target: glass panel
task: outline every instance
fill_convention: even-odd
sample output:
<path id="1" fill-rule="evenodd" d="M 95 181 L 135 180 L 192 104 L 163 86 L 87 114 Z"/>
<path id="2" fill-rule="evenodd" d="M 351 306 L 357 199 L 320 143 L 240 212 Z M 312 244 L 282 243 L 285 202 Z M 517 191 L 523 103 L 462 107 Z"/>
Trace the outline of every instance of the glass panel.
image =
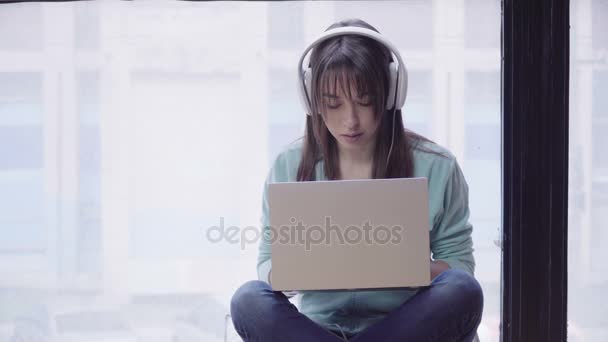
<path id="1" fill-rule="evenodd" d="M 433 5 L 432 1 L 418 0 L 411 0 L 406 2 L 390 1 L 339 1 L 335 2 L 334 12 L 335 20 L 346 18 L 359 18 L 368 22 L 386 36 L 391 37 L 391 41 L 400 48 L 415 49 L 432 49 L 434 42 L 433 36 L 434 30 Z M 322 26 L 322 31 L 326 28 Z"/>
<path id="2" fill-rule="evenodd" d="M 592 101 L 593 113 L 594 118 L 599 122 L 608 122 L 608 111 L 602 109 L 608 108 L 608 96 L 605 95 L 608 94 L 608 70 L 597 68 L 593 73 L 593 97 Z M 608 146 L 606 145 L 600 145 L 603 146 Z M 605 12 L 608 12 L 606 9 Z"/>
<path id="3" fill-rule="evenodd" d="M 430 132 L 429 128 L 433 109 L 433 87 L 432 72 L 428 70 L 415 70 L 408 71 L 408 91 L 406 103 L 403 109 L 404 123 L 406 127 L 418 133 L 427 136 Z"/>
<path id="4" fill-rule="evenodd" d="M 370 22 L 399 47 L 409 66 L 409 91 L 404 113 L 406 126 L 450 149 L 458 159 L 468 182 L 477 266 L 476 275 L 484 290 L 486 307 L 478 334 L 482 341 L 498 340 L 500 250 L 496 245 L 500 213 L 499 104 L 500 95 L 499 2 L 408 1 L 304 2 L 77 2 L 3 5 L 0 15 L 0 48 L 10 52 L 29 51 L 31 66 L 12 70 L 15 60 L 4 61 L 0 75 L 0 208 L 0 227 L 3 238 L 0 242 L 0 278 L 10 290 L 0 288 L 0 341 L 5 327 L 16 340 L 37 337 L 61 341 L 75 333 L 77 340 L 129 340 L 154 341 L 195 340 L 212 342 L 224 340 L 224 315 L 229 312 L 230 297 L 238 286 L 254 277 L 263 182 L 276 155 L 303 133 L 305 116 L 296 95 L 295 64 L 310 35 L 319 33 L 337 19 L 357 16 Z M 600 220 L 599 210 L 592 212 L 588 220 Z M 485 20 L 466 20 L 467 16 L 484 16 Z M 601 251 L 595 247 L 589 256 L 595 258 Z M 590 262 L 590 272 L 603 266 Z M 43 263 L 33 261 L 32 254 L 44 259 Z M 594 201 L 607 202 L 594 193 Z"/>
<path id="5" fill-rule="evenodd" d="M 599 304 L 608 302 L 608 265 L 604 261 L 608 256 L 606 246 L 608 242 L 606 212 L 608 212 L 608 159 L 606 151 L 608 144 L 608 102 L 606 98 L 608 83 L 608 65 L 605 57 L 608 46 L 608 26 L 605 19 L 608 15 L 608 0 L 576 0 L 570 2 L 571 23 L 570 78 L 569 162 L 568 259 L 568 341 L 599 341 L 608 340 L 608 306 Z"/>
<path id="6" fill-rule="evenodd" d="M 608 0 L 593 0 L 591 1 L 585 1 L 593 7 L 590 18 L 586 18 L 587 20 L 591 19 L 592 27 L 592 44 L 594 50 L 604 50 L 608 48 L 608 22 L 605 20 L 606 16 L 605 16 L 608 11 Z M 575 0 L 574 3 L 577 3 L 581 0 Z"/>
<path id="7" fill-rule="evenodd" d="M 210 227 L 220 224 L 220 216 L 224 218 L 225 228 L 238 224 L 240 214 L 238 202 L 233 196 L 240 191 L 234 181 L 239 175 L 235 157 L 241 153 L 239 148 L 246 128 L 236 120 L 243 115 L 228 105 L 234 100 L 234 89 L 239 88 L 239 75 L 151 72 L 136 72 L 132 78 L 133 120 L 134 154 L 131 169 L 137 176 L 132 183 L 134 192 L 133 221 L 130 232 L 131 255 L 136 258 L 147 259 L 178 260 L 182 258 L 206 257 L 217 262 L 238 257 L 239 248 L 229 248 L 206 241 L 200 227 Z M 214 94 L 204 96 L 204 103 L 199 100 L 200 94 Z"/>
<path id="8" fill-rule="evenodd" d="M 2 72 L 0 76 L 0 209 L 0 236 L 0 253 L 15 254 L 19 255 L 45 252 L 47 233 L 44 222 L 45 214 L 44 195 L 43 116 L 41 74 L 34 72 Z"/>
<path id="9" fill-rule="evenodd" d="M 90 50 L 94 50 L 99 48 L 100 31 L 99 18 L 100 14 L 99 7 L 95 4 L 78 3 L 73 5 L 74 17 L 74 27 L 79 28 L 74 31 L 74 44 L 77 49 Z"/>
<path id="10" fill-rule="evenodd" d="M 3 6 L 0 12 L 0 50 L 13 51 L 39 51 L 43 49 L 43 34 L 44 23 L 42 5 L 38 3 L 17 3 Z"/>
<path id="11" fill-rule="evenodd" d="M 21 125 L 40 125 L 43 121 L 42 90 L 42 75 L 38 72 L 1 72 L 0 77 L 0 125 L 6 126 Z"/>
<path id="12" fill-rule="evenodd" d="M 268 12 L 268 21 L 274 23 L 279 27 L 283 27 L 281 30 L 267 29 L 269 48 L 278 49 L 291 49 L 300 46 L 304 43 L 304 23 L 303 19 L 304 15 L 303 10 L 305 4 L 302 2 L 290 2 L 276 3 L 269 7 Z"/>
<path id="13" fill-rule="evenodd" d="M 500 40 L 495 38 L 500 36 L 500 25 L 494 25 L 498 22 L 501 22 L 501 5 L 499 1 L 473 0 L 466 0 L 464 17 L 465 27 L 465 46 L 468 48 L 500 48 Z M 485 28 L 480 30 L 480 27 Z"/>
<path id="14" fill-rule="evenodd" d="M 463 169 L 469 184 L 470 205 L 474 227 L 473 231 L 475 254 L 477 264 L 476 273 L 481 282 L 485 297 L 484 302 L 484 320 L 479 332 L 481 340 L 499 340 L 500 304 L 500 266 L 501 258 L 500 247 L 501 203 L 500 138 L 501 134 L 500 117 L 500 80 L 499 51 L 497 47 L 492 50 L 495 58 L 492 70 L 485 70 L 474 62 L 469 61 L 464 77 L 465 138 L 464 165 Z M 477 29 L 472 31 L 494 31 L 494 24 L 490 21 L 481 21 Z M 472 32 L 467 30 L 466 40 L 483 43 L 483 39 L 475 36 Z M 469 8 L 468 11 L 482 11 L 485 5 L 480 8 Z M 479 48 L 468 48 L 468 52 L 477 53 Z M 479 4 L 467 2 L 467 6 L 474 6 Z M 499 34 L 492 39 L 499 42 Z M 474 47 L 482 44 L 469 44 Z"/>
<path id="15" fill-rule="evenodd" d="M 293 70 L 279 69 L 270 69 L 269 72 L 269 131 L 269 162 L 268 166 L 271 167 L 275 157 L 281 152 L 286 145 L 303 136 L 305 120 L 296 91 L 296 84 Z M 274 23 L 271 18 L 274 27 Z"/>
<path id="16" fill-rule="evenodd" d="M 500 115 L 496 115 L 496 107 L 500 105 L 500 74 L 498 70 L 492 71 L 484 71 L 468 70 L 465 75 L 465 103 L 466 111 L 465 115 L 470 122 L 499 125 L 500 123 Z M 500 154 L 493 154 L 496 156 Z"/>

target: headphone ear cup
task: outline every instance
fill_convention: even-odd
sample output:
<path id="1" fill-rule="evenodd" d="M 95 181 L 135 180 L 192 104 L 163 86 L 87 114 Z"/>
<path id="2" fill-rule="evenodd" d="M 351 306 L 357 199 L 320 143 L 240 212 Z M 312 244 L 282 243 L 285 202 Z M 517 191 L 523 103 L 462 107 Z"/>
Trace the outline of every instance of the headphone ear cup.
<path id="1" fill-rule="evenodd" d="M 308 67 L 305 72 L 304 75 L 306 98 L 306 104 L 308 108 L 307 114 L 312 116 L 312 91 L 311 93 L 312 87 L 311 83 L 312 81 L 312 71 L 310 67 Z"/>
<path id="2" fill-rule="evenodd" d="M 398 73 L 396 65 L 394 62 L 391 62 L 388 67 L 389 67 L 389 82 L 387 91 L 387 95 L 386 110 L 390 110 L 393 109 L 395 102 L 395 98 L 397 90 L 397 79 Z"/>

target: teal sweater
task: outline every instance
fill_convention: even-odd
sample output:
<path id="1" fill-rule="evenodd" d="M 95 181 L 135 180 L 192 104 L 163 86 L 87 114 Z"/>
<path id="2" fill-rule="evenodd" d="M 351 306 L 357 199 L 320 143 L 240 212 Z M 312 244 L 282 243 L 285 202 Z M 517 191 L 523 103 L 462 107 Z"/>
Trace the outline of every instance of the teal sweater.
<path id="1" fill-rule="evenodd" d="M 425 142 L 420 145 L 425 149 L 439 152 L 442 156 L 419 149 L 414 150 L 414 177 L 424 177 L 428 178 L 430 235 L 430 246 L 433 259 L 445 261 L 451 268 L 463 270 L 473 274 L 475 265 L 471 238 L 472 226 L 469 222 L 468 187 L 461 170 L 454 156 L 446 149 L 434 143 Z M 300 304 L 300 311 L 314 321 L 328 329 L 336 330 L 335 324 L 339 325 L 345 333 L 355 334 L 374 324 L 409 299 L 417 292 L 413 289 L 390 290 L 301 291 Z M 271 252 L 268 234 L 269 223 L 267 193 L 267 183 L 296 181 L 302 148 L 302 141 L 298 140 L 278 155 L 267 177 L 263 192 L 262 215 L 263 238 L 260 242 L 257 269 L 259 279 L 268 282 L 271 265 Z M 326 180 L 323 170 L 323 160 L 316 165 L 316 180 Z"/>

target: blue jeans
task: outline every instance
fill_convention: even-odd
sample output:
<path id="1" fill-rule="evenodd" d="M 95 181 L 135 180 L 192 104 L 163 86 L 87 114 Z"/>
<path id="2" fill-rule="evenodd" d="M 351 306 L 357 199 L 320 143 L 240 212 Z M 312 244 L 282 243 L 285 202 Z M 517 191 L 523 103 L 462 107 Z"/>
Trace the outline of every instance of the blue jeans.
<path id="1" fill-rule="evenodd" d="M 481 320 L 483 305 L 483 296 L 481 288 L 477 280 L 467 273 L 460 270 L 450 269 L 443 272 L 432 281 L 431 286 L 423 289 L 381 320 L 355 336 L 347 336 L 349 341 L 357 342 L 374 341 L 471 341 Z M 298 311 L 297 307 L 291 303 L 282 292 L 274 292 L 266 282 L 255 280 L 243 284 L 234 294 L 231 301 L 231 314 L 236 331 L 246 341 L 284 341 L 297 342 L 301 341 L 336 342 L 343 340 L 339 332 L 329 331 Z"/>

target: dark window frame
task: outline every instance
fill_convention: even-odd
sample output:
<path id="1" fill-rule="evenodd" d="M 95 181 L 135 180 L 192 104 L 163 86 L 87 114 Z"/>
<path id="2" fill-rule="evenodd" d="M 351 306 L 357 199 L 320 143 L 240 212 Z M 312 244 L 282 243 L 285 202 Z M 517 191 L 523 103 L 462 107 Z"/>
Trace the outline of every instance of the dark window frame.
<path id="1" fill-rule="evenodd" d="M 502 133 L 503 240 L 501 341 L 567 341 L 567 232 L 568 184 L 569 22 L 569 0 L 502 0 Z"/>

